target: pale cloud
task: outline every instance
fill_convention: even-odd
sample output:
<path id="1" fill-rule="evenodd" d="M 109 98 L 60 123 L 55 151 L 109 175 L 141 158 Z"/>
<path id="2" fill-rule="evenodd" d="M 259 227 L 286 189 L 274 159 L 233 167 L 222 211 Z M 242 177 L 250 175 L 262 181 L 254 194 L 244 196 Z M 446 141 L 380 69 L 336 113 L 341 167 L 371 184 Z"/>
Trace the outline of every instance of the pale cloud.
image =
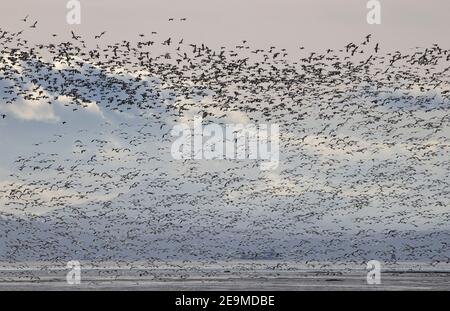
<path id="1" fill-rule="evenodd" d="M 96 102 L 83 102 L 83 109 L 91 114 L 99 116 L 104 119 L 105 117 L 102 111 Z M 60 106 L 64 106 L 71 103 L 73 100 L 72 98 L 64 95 L 58 97 L 58 101 L 57 102 Z"/>
<path id="2" fill-rule="evenodd" d="M 1 110 L 5 112 L 9 112 L 13 114 L 16 118 L 24 120 L 32 121 L 55 122 L 61 120 L 55 113 L 52 107 L 46 103 L 35 101 L 25 101 L 21 100 L 14 103 L 14 105 L 10 105 L 2 108 Z"/>

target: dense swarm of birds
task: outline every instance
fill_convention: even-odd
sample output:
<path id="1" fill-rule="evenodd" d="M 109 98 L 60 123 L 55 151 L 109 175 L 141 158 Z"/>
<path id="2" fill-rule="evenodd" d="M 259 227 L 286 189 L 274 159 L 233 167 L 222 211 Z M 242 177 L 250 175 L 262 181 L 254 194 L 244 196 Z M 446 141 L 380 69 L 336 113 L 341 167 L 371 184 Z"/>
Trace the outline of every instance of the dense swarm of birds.
<path id="1" fill-rule="evenodd" d="M 370 260 L 450 262 L 450 51 L 435 45 L 388 53 L 371 35 L 337 49 L 309 52 L 302 46 L 297 52 L 275 47 L 254 48 L 245 40 L 233 47 L 211 48 L 201 43 L 186 43 L 182 38 L 164 37 L 155 32 L 137 35 L 133 40 L 110 43 L 107 31 L 94 36 L 94 47 L 73 31 L 69 41 L 59 40 L 55 33 L 51 43 L 31 44 L 19 33 L 0 29 L 0 70 L 1 122 L 15 122 L 16 105 L 60 106 L 74 113 L 95 106 L 105 115 L 96 129 L 84 128 L 83 123 L 62 119 L 53 122 L 55 133 L 33 146 L 34 152 L 17 157 L 14 170 L 0 190 L 0 261 L 39 260 L 151 260 L 250 259 L 352 261 Z M 171 126 L 180 122 L 190 122 L 195 115 L 202 115 L 205 123 L 231 123 L 280 124 L 280 165 L 276 171 L 260 171 L 259 160 L 174 160 L 171 155 Z"/>

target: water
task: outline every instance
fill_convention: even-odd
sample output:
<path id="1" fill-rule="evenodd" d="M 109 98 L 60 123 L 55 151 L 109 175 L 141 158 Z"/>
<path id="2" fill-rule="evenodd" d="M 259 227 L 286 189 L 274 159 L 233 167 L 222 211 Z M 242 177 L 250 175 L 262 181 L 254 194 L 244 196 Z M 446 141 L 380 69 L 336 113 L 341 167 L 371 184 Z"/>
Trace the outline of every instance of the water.
<path id="1" fill-rule="evenodd" d="M 90 263 L 81 262 L 81 285 L 71 285 L 66 282 L 67 269 L 64 263 L 30 263 L 0 264 L 0 290 L 180 290 L 185 291 L 208 290 L 362 290 L 450 290 L 450 264 L 405 263 L 382 264 L 381 285 L 367 285 L 365 265 L 352 263 L 329 263 L 317 262 L 313 263 L 232 261 L 234 262 L 176 262 Z"/>

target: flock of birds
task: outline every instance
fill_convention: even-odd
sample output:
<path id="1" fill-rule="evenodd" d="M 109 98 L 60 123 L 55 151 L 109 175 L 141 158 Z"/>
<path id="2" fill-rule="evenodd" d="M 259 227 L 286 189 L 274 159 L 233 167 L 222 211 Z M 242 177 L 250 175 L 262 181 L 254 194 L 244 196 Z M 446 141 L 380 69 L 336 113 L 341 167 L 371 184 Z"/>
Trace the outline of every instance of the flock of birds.
<path id="1" fill-rule="evenodd" d="M 341 49 L 310 52 L 303 46 L 294 52 L 275 47 L 254 48 L 245 39 L 233 47 L 210 48 L 205 43 L 187 43 L 181 38 L 163 37 L 156 32 L 138 35 L 130 41 L 108 42 L 103 32 L 95 36 L 93 45 L 73 31 L 68 41 L 54 39 L 49 43 L 31 44 L 19 33 L 0 29 L 0 123 L 16 123 L 16 104 L 59 107 L 74 114 L 95 106 L 104 114 L 98 126 L 85 128 L 83 122 L 63 119 L 53 122 L 54 134 L 31 146 L 35 151 L 17 157 L 9 176 L 0 189 L 0 261 L 129 260 L 265 259 L 331 262 L 381 260 L 392 262 L 405 261 L 450 262 L 450 51 L 437 45 L 405 51 L 386 52 L 370 35 Z M 280 124 L 280 165 L 276 171 L 260 171 L 258 160 L 176 160 L 171 157 L 171 127 L 180 122 L 191 122 L 195 115 L 202 115 L 205 123 L 227 124 L 231 123 Z M 32 22 L 28 28 L 36 28 L 37 22 Z"/>

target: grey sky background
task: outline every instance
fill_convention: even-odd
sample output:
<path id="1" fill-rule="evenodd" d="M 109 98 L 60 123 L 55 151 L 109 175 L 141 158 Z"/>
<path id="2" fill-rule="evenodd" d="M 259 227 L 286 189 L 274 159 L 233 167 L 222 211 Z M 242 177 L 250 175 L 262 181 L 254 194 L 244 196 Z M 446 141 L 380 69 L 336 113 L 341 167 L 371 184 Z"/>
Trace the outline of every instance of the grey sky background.
<path id="1" fill-rule="evenodd" d="M 154 254 L 172 259 L 199 253 L 206 244 L 211 253 L 227 256 L 231 249 L 272 253 L 272 248 L 287 258 L 340 258 L 350 252 L 355 259 L 375 254 L 388 259 L 397 247 L 402 258 L 418 260 L 450 258 L 447 243 L 449 234 L 449 197 L 442 182 L 449 181 L 448 160 L 450 129 L 442 114 L 448 114 L 450 104 L 443 92 L 449 89 L 447 79 L 442 78 L 443 83 L 429 93 L 418 89 L 384 90 L 389 95 L 400 97 L 402 91 L 412 96 L 411 102 L 398 102 L 410 108 L 403 110 L 385 105 L 374 110 L 368 108 L 372 98 L 358 89 L 364 83 L 354 82 L 358 96 L 347 102 L 352 121 L 336 134 L 355 143 L 335 148 L 335 141 L 317 132 L 329 123 L 334 126 L 346 120 L 336 118 L 329 122 L 319 119 L 320 108 L 329 109 L 334 91 L 348 87 L 343 81 L 340 85 L 329 84 L 329 94 L 320 99 L 310 95 L 299 101 L 306 116 L 297 133 L 290 128 L 282 129 L 282 139 L 297 142 L 281 150 L 281 165 L 277 171 L 263 172 L 244 163 L 230 161 L 181 163 L 173 160 L 169 153 L 170 142 L 160 139 L 174 121 L 183 122 L 183 118 L 173 120 L 162 106 L 149 111 L 160 117 L 162 121 L 149 122 L 152 118 L 137 117 L 139 111 L 116 113 L 105 107 L 109 100 L 101 99 L 97 88 L 88 93 L 89 108 L 74 112 L 66 105 L 73 99 L 64 95 L 51 106 L 44 102 L 20 100 L 8 107 L 0 107 L 9 115 L 0 124 L 0 145 L 5 152 L 0 153 L 0 190 L 23 186 L 38 189 L 27 197 L 33 208 L 10 204 L 0 196 L 0 212 L 23 217 L 28 223 L 16 224 L 15 217 L 0 223 L 0 228 L 12 228 L 7 239 L 0 239 L 0 258 L 53 258 L 83 254 L 87 258 L 108 258 L 111 252 L 121 258 L 140 259 Z M 138 40 L 141 33 L 156 41 L 155 47 L 170 36 L 175 42 L 183 38 L 185 43 L 203 43 L 215 49 L 225 45 L 230 49 L 244 40 L 253 48 L 288 48 L 289 57 L 304 57 L 313 52 L 342 48 L 349 42 L 361 43 L 367 34 L 372 34 L 372 45 L 379 41 L 382 55 L 398 50 L 406 54 L 418 47 L 430 47 L 437 43 L 444 49 L 449 49 L 450 1 L 382 0 L 382 25 L 367 25 L 367 0 L 260 0 L 256 1 L 180 0 L 82 0 L 82 25 L 67 25 L 65 0 L 15 0 L 0 3 L 0 28 L 12 32 L 22 31 L 29 43 L 56 43 L 71 39 L 71 30 L 87 41 L 90 49 L 126 40 Z M 47 158 L 51 152 L 57 153 L 53 169 L 40 173 L 31 166 Z M 108 73 L 109 77 L 121 80 L 130 88 L 138 83 L 130 73 Z M 229 111 L 224 119 L 228 122 L 249 122 L 246 113 Z M 18 172 L 14 160 L 21 155 L 32 158 L 31 164 L 22 172 Z M 59 77 L 56 84 L 64 82 L 60 74 L 68 68 L 56 62 L 49 74 Z M 199 115 L 202 102 L 190 102 L 186 116 Z M 169 92 L 163 82 L 151 84 L 145 91 Z M 362 125 L 365 119 L 381 115 L 380 127 Z M 15 75 L 21 76 L 20 72 L 33 72 L 33 64 L 21 62 Z M 424 122 L 441 122 L 441 131 L 434 135 Z M 122 88 L 111 88 L 107 95 L 117 99 L 125 96 Z M 391 118 L 396 120 L 395 139 L 381 125 L 389 127 Z M 427 110 L 419 105 L 419 99 L 426 101 L 430 108 L 441 105 L 442 110 Z M 19 240 L 29 246 L 12 253 Z M 50 94 L 49 85 L 40 78 L 39 85 Z M 423 73 L 419 82 L 426 84 L 432 77 Z M 0 92 L 12 82 L 1 78 Z M 427 156 L 417 161 L 418 145 Z M 141 172 L 137 178 L 122 179 L 123 175 Z M 43 248 L 40 242 L 52 239 L 52 247 Z M 368 151 L 348 158 L 348 155 L 360 148 Z M 209 183 L 212 174 L 217 174 L 221 182 Z M 46 182 L 59 183 L 61 189 L 50 188 Z M 68 181 L 76 185 L 70 190 L 61 186 Z M 91 177 L 90 170 L 95 167 L 101 176 Z M 87 160 L 94 155 L 99 158 L 93 166 Z M 94 138 L 108 141 L 101 146 L 94 143 Z M 101 174 L 114 171 L 111 181 Z M 18 173 L 24 180 L 17 181 L 10 173 Z M 99 41 L 93 38 L 103 31 L 107 32 Z M 94 77 L 79 67 L 86 79 Z M 62 174 L 56 168 L 60 165 L 68 169 Z M 114 148 L 131 149 L 118 154 Z M 91 193 L 83 199 L 74 194 Z M 28 28 L 37 19 L 38 28 Z M 131 145 L 132 138 L 138 139 L 139 144 Z M 403 235 L 391 235 L 391 231 L 398 231 Z M 417 246 L 419 251 L 409 248 L 409 244 Z M 27 85 L 35 85 L 26 76 Z M 263 100 L 261 108 L 271 104 Z M 131 241 L 129 236 L 137 236 L 141 238 Z M 85 67 L 89 67 L 89 60 L 83 60 Z M 26 24 L 20 20 L 29 15 Z M 52 199 L 59 197 L 58 206 Z M 153 82 L 151 75 L 144 78 Z"/>
<path id="2" fill-rule="evenodd" d="M 109 40 L 126 39 L 131 40 L 139 33 L 149 33 L 157 30 L 162 36 L 176 33 L 188 40 L 206 43 L 211 46 L 235 44 L 236 40 L 247 39 L 251 44 L 265 46 L 271 44 L 291 49 L 302 45 L 309 49 L 339 47 L 348 42 L 361 38 L 369 33 L 373 33 L 375 39 L 383 43 L 382 47 L 393 50 L 407 48 L 418 45 L 426 46 L 436 43 L 448 48 L 448 40 L 450 1 L 446 0 L 423 1 L 419 0 L 409 0 L 381 1 L 382 9 L 382 25 L 368 25 L 366 21 L 366 0 L 263 0 L 253 1 L 231 0 L 226 1 L 214 0 L 128 0 L 96 0 L 82 1 L 82 23 L 78 26 L 66 25 L 66 0 L 18 0 L 16 1 L 2 1 L 0 11 L 1 27 L 12 30 L 18 30 L 25 27 L 20 20 L 30 13 L 30 20 L 39 20 L 39 28 L 30 35 L 30 40 L 44 40 L 50 33 L 69 34 L 73 29 L 88 39 L 103 30 L 109 31 L 104 38 Z M 184 17 L 188 18 L 187 23 L 168 22 L 169 17 L 179 18 Z"/>

